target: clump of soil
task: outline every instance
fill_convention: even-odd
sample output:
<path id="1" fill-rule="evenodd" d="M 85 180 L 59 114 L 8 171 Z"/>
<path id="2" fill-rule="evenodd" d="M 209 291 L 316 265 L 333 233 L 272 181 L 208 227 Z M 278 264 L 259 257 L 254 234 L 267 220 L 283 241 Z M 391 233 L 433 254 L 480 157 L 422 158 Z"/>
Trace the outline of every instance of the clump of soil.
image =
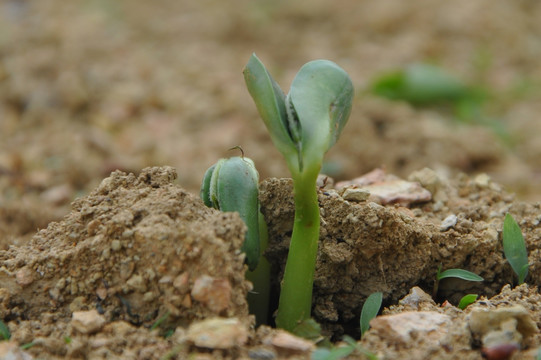
<path id="1" fill-rule="evenodd" d="M 250 285 L 244 279 L 244 256 L 239 250 L 244 238 L 245 225 L 236 213 L 223 213 L 208 208 L 195 196 L 172 184 L 176 177 L 175 169 L 169 167 L 144 169 L 139 176 L 118 171 L 107 178 L 89 195 L 74 201 L 72 212 L 61 221 L 51 223 L 46 229 L 39 231 L 27 245 L 0 252 L 0 318 L 11 322 L 15 339 L 24 342 L 39 328 L 41 333 L 59 333 L 58 329 L 45 330 L 35 322 L 44 321 L 47 327 L 61 327 L 71 320 L 72 314 L 77 311 L 95 309 L 109 322 L 123 320 L 137 326 L 149 326 L 165 314 L 167 326 L 173 329 L 177 326 L 186 326 L 194 320 L 215 316 L 237 317 L 250 324 L 246 302 L 246 295 Z"/>

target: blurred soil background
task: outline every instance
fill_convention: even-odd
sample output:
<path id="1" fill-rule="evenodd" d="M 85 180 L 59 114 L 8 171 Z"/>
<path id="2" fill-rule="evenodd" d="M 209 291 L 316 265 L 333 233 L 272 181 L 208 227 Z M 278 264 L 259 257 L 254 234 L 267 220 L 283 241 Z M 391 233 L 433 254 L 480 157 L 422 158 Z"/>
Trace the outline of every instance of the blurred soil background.
<path id="1" fill-rule="evenodd" d="M 187 1 L 25 0 L 1 0 L 0 5 L 0 249 L 26 241 L 39 229 L 67 214 L 73 199 L 87 194 L 115 169 L 137 173 L 144 167 L 167 165 L 177 168 L 179 185 L 196 194 L 204 171 L 220 157 L 239 154 L 227 150 L 239 144 L 255 162 L 262 178 L 289 176 L 284 161 L 271 142 L 244 85 L 242 70 L 252 52 L 256 52 L 286 93 L 297 70 L 310 59 L 323 58 L 335 61 L 349 73 L 357 90 L 350 120 L 340 141 L 329 153 L 324 171 L 338 180 L 353 178 L 382 165 L 389 172 L 406 178 L 412 171 L 429 167 L 444 175 L 487 173 L 523 201 L 541 201 L 541 12 L 541 2 L 535 0 L 495 1 L 485 0 L 460 0 L 449 2 L 430 0 L 327 1 L 241 0 L 230 2 L 211 0 Z M 482 87 L 489 94 L 482 111 L 490 121 L 459 121 L 453 111 L 441 106 L 416 107 L 404 102 L 379 98 L 367 90 L 380 75 L 416 63 L 432 63 L 472 86 Z"/>

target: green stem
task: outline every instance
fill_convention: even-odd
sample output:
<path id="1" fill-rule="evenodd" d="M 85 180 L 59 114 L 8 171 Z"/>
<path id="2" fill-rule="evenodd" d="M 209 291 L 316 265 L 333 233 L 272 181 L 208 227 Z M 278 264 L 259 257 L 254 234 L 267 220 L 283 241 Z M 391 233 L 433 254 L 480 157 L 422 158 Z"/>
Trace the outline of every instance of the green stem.
<path id="1" fill-rule="evenodd" d="M 311 310 L 313 281 L 319 237 L 320 217 L 318 199 L 316 188 L 316 180 L 319 171 L 306 171 L 294 179 L 295 218 L 292 236 L 282 284 L 276 321 L 277 327 L 292 331 L 299 322 L 310 317 Z"/>

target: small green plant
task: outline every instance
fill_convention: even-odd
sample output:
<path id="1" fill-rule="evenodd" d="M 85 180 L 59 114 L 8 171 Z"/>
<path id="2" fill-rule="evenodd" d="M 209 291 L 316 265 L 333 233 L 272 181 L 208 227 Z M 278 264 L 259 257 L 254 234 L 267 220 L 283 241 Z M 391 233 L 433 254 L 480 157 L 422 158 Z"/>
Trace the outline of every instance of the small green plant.
<path id="1" fill-rule="evenodd" d="M 377 292 L 369 295 L 366 300 L 361 311 L 360 321 L 360 325 L 361 337 L 363 336 L 365 332 L 369 329 L 370 325 L 369 324 L 372 319 L 376 317 L 381 307 L 383 296 L 382 292 Z"/>
<path id="2" fill-rule="evenodd" d="M 476 274 L 466 270 L 460 269 L 449 269 L 442 272 L 441 269 L 441 264 L 438 268 L 436 275 L 436 278 L 434 282 L 433 293 L 433 298 L 435 298 L 437 294 L 439 287 L 439 283 L 442 279 L 449 278 L 458 278 L 464 280 L 476 282 L 485 281 L 482 277 Z"/>
<path id="3" fill-rule="evenodd" d="M 529 268 L 527 251 L 525 241 L 519 226 L 512 216 L 508 213 L 507 213 L 504 220 L 503 229 L 503 244 L 504 254 L 516 275 L 517 275 L 519 284 L 522 284 L 528 274 L 528 268 Z"/>
<path id="4" fill-rule="evenodd" d="M 0 322 L 0 341 L 4 340 L 8 340 L 11 338 L 11 334 L 8 327 L 7 326 L 1 319 Z"/>
<path id="5" fill-rule="evenodd" d="M 378 360 L 378 357 L 355 342 L 355 340 L 348 336 L 343 336 L 343 341 L 347 344 L 338 346 L 333 346 L 330 348 L 319 348 L 313 351 L 311 355 L 311 360 L 339 360 L 347 357 L 355 353 L 361 354 L 370 360 Z"/>
<path id="6" fill-rule="evenodd" d="M 478 296 L 477 294 L 467 294 L 461 298 L 457 307 L 463 310 L 468 306 L 475 302 L 477 300 Z"/>
<path id="7" fill-rule="evenodd" d="M 325 154 L 337 140 L 348 119 L 351 109 L 354 90 L 351 80 L 345 71 L 333 62 L 325 60 L 316 60 L 303 65 L 293 80 L 289 94 L 285 95 L 259 59 L 253 54 L 244 70 L 244 76 L 248 90 L 253 99 L 274 144 L 284 157 L 293 179 L 295 210 L 294 225 L 282 284 L 276 321 L 277 326 L 291 331 L 302 320 L 310 317 L 312 296 L 313 278 L 319 238 L 320 218 L 316 182 Z"/>
<path id="8" fill-rule="evenodd" d="M 262 255 L 268 244 L 267 230 L 265 221 L 259 210 L 258 189 L 259 175 L 252 160 L 244 156 L 221 159 L 206 171 L 199 194 L 206 206 L 212 207 L 221 211 L 238 212 L 241 218 L 248 227 L 242 249 L 246 256 L 245 260 L 248 265 L 249 270 L 246 274 L 247 279 L 251 281 L 254 287 L 248 295 L 249 311 L 256 316 L 257 325 L 267 323 L 267 317 L 270 287 L 270 264 Z"/>

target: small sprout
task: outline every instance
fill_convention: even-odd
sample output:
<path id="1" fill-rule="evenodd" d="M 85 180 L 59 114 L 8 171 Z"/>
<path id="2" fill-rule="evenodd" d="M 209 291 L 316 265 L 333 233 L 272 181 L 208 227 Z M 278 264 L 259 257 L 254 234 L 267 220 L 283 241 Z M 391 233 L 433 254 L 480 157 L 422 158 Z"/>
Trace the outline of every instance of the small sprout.
<path id="1" fill-rule="evenodd" d="M 242 156 L 225 159 L 221 159 L 206 171 L 200 191 L 200 195 L 205 205 L 224 211 L 238 212 L 247 227 L 247 233 L 241 250 L 245 253 L 249 270 L 246 274 L 246 278 L 253 283 L 253 290 L 248 294 L 249 312 L 255 315 L 257 324 L 266 324 L 268 310 L 270 287 L 270 264 L 263 255 L 268 243 L 268 237 L 266 223 L 259 210 L 258 189 L 259 175 L 252 160 L 244 156 L 243 150 L 239 147 L 234 147 L 240 149 Z"/>
<path id="2" fill-rule="evenodd" d="M 243 71 L 248 90 L 253 99 L 274 144 L 284 157 L 292 176 L 294 185 L 295 215 L 293 230 L 282 284 L 276 321 L 278 327 L 292 331 L 299 322 L 310 317 L 312 296 L 313 279 L 319 238 L 320 217 L 316 185 L 317 178 L 322 166 L 324 155 L 337 140 L 348 119 L 351 110 L 353 95 L 353 85 L 347 73 L 333 62 L 325 60 L 316 60 L 303 65 L 293 80 L 289 94 L 286 96 L 254 53 Z"/>
<path id="3" fill-rule="evenodd" d="M 255 270 L 259 261 L 260 254 L 259 231 L 259 210 L 258 189 L 259 175 L 252 160 L 245 157 L 234 157 L 227 159 L 221 159 L 207 170 L 205 174 L 200 192 L 200 195 L 205 205 L 226 212 L 238 212 L 247 227 L 246 237 L 241 250 L 246 254 L 246 262 L 250 270 Z"/>
<path id="4" fill-rule="evenodd" d="M 155 321 L 150 328 L 150 331 L 152 331 L 156 329 L 161 326 L 162 323 L 169 318 L 170 314 L 170 313 L 168 310 L 167 312 Z"/>
<path id="5" fill-rule="evenodd" d="M 321 325 L 314 320 L 313 318 L 309 318 L 301 321 L 293 330 L 292 333 L 302 338 L 313 341 L 315 343 L 316 343 L 324 339 L 321 333 Z"/>
<path id="6" fill-rule="evenodd" d="M 441 272 L 441 264 L 438 268 L 435 281 L 434 280 L 433 297 L 435 298 L 437 294 L 439 286 L 439 282 L 443 279 L 448 278 L 458 278 L 464 280 L 476 282 L 485 281 L 482 277 L 476 274 L 466 270 L 460 269 L 449 269 Z"/>
<path id="7" fill-rule="evenodd" d="M 477 300 L 478 296 L 477 294 L 467 294 L 460 299 L 458 306 L 461 310 L 463 310 L 468 306 L 475 302 Z"/>
<path id="8" fill-rule="evenodd" d="M 394 100 L 404 100 L 417 105 L 423 105 L 447 102 L 454 102 L 471 96 L 471 90 L 459 80 L 442 69 L 436 66 L 427 64 L 413 64 L 401 70 L 386 74 L 380 77 L 372 84 L 371 89 L 374 94 Z"/>
<path id="9" fill-rule="evenodd" d="M 519 285 L 523 283 L 528 273 L 528 268 L 529 268 L 527 251 L 525 241 L 519 226 L 512 216 L 508 213 L 507 213 L 504 220 L 503 229 L 503 243 L 504 255 L 518 278 Z"/>
<path id="10" fill-rule="evenodd" d="M 0 322 L 0 341 L 4 340 L 8 340 L 11 338 L 11 334 L 8 327 L 7 326 L 1 319 Z"/>
<path id="11" fill-rule="evenodd" d="M 331 348 L 319 348 L 313 351 L 311 355 L 311 360 L 338 360 L 343 359 L 355 353 L 363 355 L 370 360 L 378 360 L 377 356 L 371 352 L 363 348 L 360 344 L 356 343 L 354 339 L 346 335 L 342 339 L 347 345 L 332 346 Z"/>
<path id="12" fill-rule="evenodd" d="M 361 311 L 360 322 L 361 338 L 368 329 L 369 329 L 370 325 L 369 324 L 372 319 L 376 317 L 380 309 L 382 302 L 383 297 L 382 292 L 377 292 L 369 295 L 366 300 Z"/>

